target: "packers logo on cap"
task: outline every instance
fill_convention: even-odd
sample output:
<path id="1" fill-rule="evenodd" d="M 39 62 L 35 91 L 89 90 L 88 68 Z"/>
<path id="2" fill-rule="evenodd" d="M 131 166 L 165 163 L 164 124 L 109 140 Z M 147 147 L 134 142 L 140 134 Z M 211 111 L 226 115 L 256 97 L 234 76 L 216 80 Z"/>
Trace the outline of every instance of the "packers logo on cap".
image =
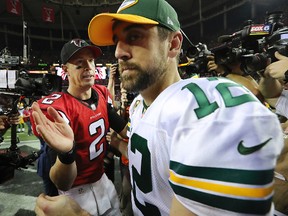
<path id="1" fill-rule="evenodd" d="M 127 0 L 123 1 L 119 8 L 118 7 L 117 13 L 121 12 L 120 11 L 132 6 L 138 2 L 138 0 Z"/>
<path id="2" fill-rule="evenodd" d="M 99 14 L 92 18 L 89 24 L 88 29 L 88 33 L 90 41 L 95 44 L 100 46 L 114 45 L 112 27 L 115 20 L 137 24 L 158 25 L 167 28 L 172 31 L 176 31 L 180 30 L 180 25 L 177 14 L 173 7 L 169 3 L 164 0 L 125 0 L 120 6 L 117 13 L 103 13 Z"/>

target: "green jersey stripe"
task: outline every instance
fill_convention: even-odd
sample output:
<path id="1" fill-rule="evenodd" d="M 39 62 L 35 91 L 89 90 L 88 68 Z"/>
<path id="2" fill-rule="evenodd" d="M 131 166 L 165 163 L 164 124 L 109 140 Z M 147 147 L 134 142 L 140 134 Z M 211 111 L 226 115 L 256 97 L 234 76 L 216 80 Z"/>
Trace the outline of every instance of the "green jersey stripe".
<path id="1" fill-rule="evenodd" d="M 226 197 L 217 195 L 209 194 L 203 192 L 185 188 L 174 184 L 170 182 L 170 184 L 174 192 L 178 195 L 194 201 L 225 210 L 244 214 L 257 214 L 262 215 L 267 214 L 270 210 L 272 197 L 262 200 L 251 200 L 239 199 L 232 197 Z"/>
<path id="2" fill-rule="evenodd" d="M 225 168 L 205 167 L 198 167 L 185 165 L 174 161 L 170 161 L 170 169 L 179 175 L 189 177 L 200 178 L 210 180 L 214 180 L 235 183 L 243 184 L 258 185 L 262 185 L 269 184 L 273 181 L 274 171 L 273 169 L 263 170 L 245 170 Z"/>

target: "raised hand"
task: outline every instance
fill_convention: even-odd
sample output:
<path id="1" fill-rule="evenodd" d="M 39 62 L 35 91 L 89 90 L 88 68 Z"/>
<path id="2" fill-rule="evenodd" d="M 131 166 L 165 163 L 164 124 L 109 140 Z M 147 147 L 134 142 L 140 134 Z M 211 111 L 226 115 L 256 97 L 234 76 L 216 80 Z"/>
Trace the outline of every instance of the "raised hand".
<path id="1" fill-rule="evenodd" d="M 264 74 L 265 75 L 269 77 L 271 77 L 277 79 L 284 79 L 285 77 L 285 73 L 288 69 L 288 57 L 281 55 L 278 51 L 276 52 L 275 53 L 275 57 L 279 60 L 275 62 L 274 62 L 266 67 Z"/>
<path id="2" fill-rule="evenodd" d="M 33 111 L 32 116 L 35 122 L 37 132 L 45 141 L 51 148 L 59 152 L 67 152 L 71 150 L 73 146 L 74 136 L 73 132 L 71 128 L 60 115 L 53 107 L 48 107 L 47 111 L 49 116 L 50 116 L 53 121 L 50 120 L 44 115 L 39 106 L 35 101 L 31 107 Z"/>

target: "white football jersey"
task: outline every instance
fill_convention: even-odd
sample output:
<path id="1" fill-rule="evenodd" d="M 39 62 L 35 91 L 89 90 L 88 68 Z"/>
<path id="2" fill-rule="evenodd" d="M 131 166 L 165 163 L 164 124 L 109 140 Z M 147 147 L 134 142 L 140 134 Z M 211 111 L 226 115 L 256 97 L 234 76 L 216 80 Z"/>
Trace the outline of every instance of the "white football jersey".
<path id="1" fill-rule="evenodd" d="M 132 186 L 132 199 L 134 215 L 169 215 L 173 195 L 187 208 L 198 215 L 272 215 L 273 209 L 272 201 L 273 191 L 273 171 L 277 157 L 280 153 L 283 146 L 283 140 L 281 128 L 277 116 L 260 103 L 252 93 L 242 86 L 225 78 L 192 78 L 177 82 L 164 90 L 146 110 L 141 95 L 136 97 L 130 107 L 129 136 L 128 154 Z"/>

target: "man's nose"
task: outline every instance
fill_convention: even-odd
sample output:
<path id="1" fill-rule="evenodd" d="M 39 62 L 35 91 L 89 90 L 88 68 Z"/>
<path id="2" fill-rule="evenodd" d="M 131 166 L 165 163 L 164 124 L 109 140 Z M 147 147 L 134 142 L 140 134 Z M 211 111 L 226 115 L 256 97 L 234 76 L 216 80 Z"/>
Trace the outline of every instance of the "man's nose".
<path id="1" fill-rule="evenodd" d="M 130 48 L 128 44 L 122 41 L 118 41 L 116 45 L 115 53 L 115 57 L 118 59 L 120 59 L 125 60 L 130 58 L 131 56 L 130 52 Z"/>
<path id="2" fill-rule="evenodd" d="M 93 69 L 94 63 L 93 61 L 86 60 L 83 62 L 85 70 L 86 70 L 89 69 L 87 70 Z"/>

